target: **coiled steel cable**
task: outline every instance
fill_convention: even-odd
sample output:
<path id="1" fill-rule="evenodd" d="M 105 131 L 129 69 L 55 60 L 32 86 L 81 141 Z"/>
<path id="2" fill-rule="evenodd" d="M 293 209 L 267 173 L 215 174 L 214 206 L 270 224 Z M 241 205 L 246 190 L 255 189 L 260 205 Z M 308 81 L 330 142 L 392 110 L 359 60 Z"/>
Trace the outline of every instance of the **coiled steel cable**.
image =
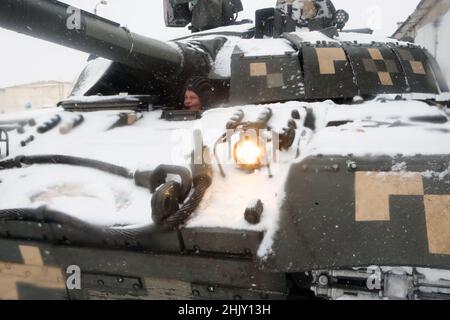
<path id="1" fill-rule="evenodd" d="M 22 221 L 45 222 L 54 222 L 74 227 L 101 233 L 114 234 L 121 236 L 125 236 L 131 234 L 135 234 L 135 231 L 110 228 L 103 228 L 95 226 L 76 218 L 60 212 L 48 210 L 44 207 L 34 209 L 12 209 L 0 210 L 0 221 Z M 22 164 L 30 165 L 37 164 L 63 164 L 87 167 L 95 169 L 130 179 L 134 179 L 134 173 L 125 168 L 100 161 L 70 156 L 58 155 L 43 155 L 39 156 L 20 156 L 15 158 L 0 162 L 0 169 L 22 168 Z M 194 178 L 194 190 L 189 198 L 181 207 L 177 212 L 165 219 L 157 228 L 166 230 L 172 230 L 182 226 L 197 208 L 202 200 L 207 190 L 212 185 L 212 179 L 211 175 L 203 174 Z M 151 228 L 144 231 L 154 231 L 156 228 Z"/>
<path id="2" fill-rule="evenodd" d="M 194 190 L 192 194 L 188 199 L 181 207 L 177 212 L 167 218 L 161 223 L 160 227 L 164 230 L 170 230 L 175 229 L 183 225 L 197 208 L 201 202 L 208 188 L 211 186 L 212 182 L 211 178 L 208 176 L 203 176 L 197 178 L 194 182 Z"/>
<path id="3" fill-rule="evenodd" d="M 6 209 L 0 210 L 0 222 L 13 221 L 21 221 L 41 223 L 53 223 L 58 224 L 64 227 L 71 227 L 85 233 L 90 233 L 96 235 L 105 240 L 134 240 L 139 237 L 151 233 L 155 229 L 153 226 L 134 228 L 130 228 L 126 226 L 120 227 L 103 227 L 94 225 L 64 213 L 57 211 L 48 209 L 44 206 L 37 208 L 22 208 Z"/>

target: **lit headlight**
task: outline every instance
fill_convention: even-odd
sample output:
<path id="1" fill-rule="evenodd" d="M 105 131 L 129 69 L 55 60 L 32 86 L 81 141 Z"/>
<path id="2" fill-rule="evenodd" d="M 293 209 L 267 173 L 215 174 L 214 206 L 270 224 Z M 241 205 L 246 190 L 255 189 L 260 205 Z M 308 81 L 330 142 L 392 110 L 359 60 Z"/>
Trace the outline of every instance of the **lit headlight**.
<path id="1" fill-rule="evenodd" d="M 239 141 L 235 144 L 234 151 L 234 158 L 237 165 L 243 169 L 252 170 L 262 167 L 264 156 L 264 149 L 258 138 L 251 135 L 245 134 L 241 134 Z"/>
<path id="2" fill-rule="evenodd" d="M 258 163 L 260 159 L 261 153 L 261 151 L 257 145 L 252 141 L 245 141 L 238 145 L 237 144 L 236 153 L 236 158 L 239 163 L 252 165 Z"/>

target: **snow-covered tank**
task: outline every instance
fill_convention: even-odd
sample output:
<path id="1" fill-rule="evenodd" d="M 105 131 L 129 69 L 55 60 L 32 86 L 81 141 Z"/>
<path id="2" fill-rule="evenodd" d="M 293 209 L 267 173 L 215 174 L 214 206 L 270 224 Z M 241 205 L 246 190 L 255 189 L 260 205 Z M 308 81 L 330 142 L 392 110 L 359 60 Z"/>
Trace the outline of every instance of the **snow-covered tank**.
<path id="1" fill-rule="evenodd" d="M 235 19 L 242 6 L 239 0 L 199 0 L 194 7 L 188 0 L 165 0 L 166 25 L 182 28 L 191 23 L 193 35 L 166 43 L 138 35 L 115 23 L 54 0 L 4 0 L 0 2 L 0 26 L 90 53 L 90 60 L 77 81 L 70 97 L 54 108 L 0 116 L 0 281 L 0 298 L 63 298 L 76 299 L 157 298 L 232 299 L 319 298 L 374 298 L 413 299 L 448 298 L 450 290 L 450 228 L 450 130 L 447 85 L 436 62 L 426 50 L 411 43 L 375 37 L 367 30 L 344 30 L 348 13 L 335 9 L 331 1 L 278 1 L 277 7 L 257 11 L 255 24 Z M 207 110 L 193 112 L 182 108 L 184 92 L 193 79 L 208 84 L 210 98 Z"/>

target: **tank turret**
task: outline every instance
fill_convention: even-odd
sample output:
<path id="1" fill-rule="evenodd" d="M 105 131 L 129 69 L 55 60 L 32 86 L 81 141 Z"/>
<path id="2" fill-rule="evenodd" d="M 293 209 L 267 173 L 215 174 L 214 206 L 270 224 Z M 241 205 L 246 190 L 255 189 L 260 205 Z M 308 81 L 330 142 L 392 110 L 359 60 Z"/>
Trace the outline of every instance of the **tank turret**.
<path id="1" fill-rule="evenodd" d="M 410 43 L 387 39 L 382 42 L 375 42 L 370 36 L 350 34 L 342 30 L 349 17 L 344 10 L 336 10 L 331 0 L 321 1 L 308 0 L 278 1 L 276 7 L 258 10 L 256 14 L 256 25 L 237 21 L 236 14 L 242 10 L 241 0 L 188 1 L 184 0 L 166 0 L 164 4 L 167 26 L 185 26 L 191 22 L 191 31 L 201 31 L 184 38 L 165 42 L 136 34 L 116 23 L 55 0 L 5 0 L 0 3 L 0 26 L 12 30 L 88 53 L 95 57 L 102 57 L 112 61 L 101 73 L 98 68 L 87 68 L 76 83 L 73 95 L 101 95 L 108 96 L 122 94 L 152 96 L 145 99 L 155 105 L 182 107 L 184 92 L 191 79 L 200 77 L 210 82 L 214 93 L 213 104 L 235 105 L 240 104 L 319 99 L 350 100 L 357 96 L 368 97 L 380 94 L 400 94 L 414 92 L 433 94 L 448 91 L 448 87 L 434 58 L 424 49 Z M 86 75 L 97 73 L 95 80 L 86 88 Z M 220 26 L 226 26 L 220 29 L 211 29 Z"/>

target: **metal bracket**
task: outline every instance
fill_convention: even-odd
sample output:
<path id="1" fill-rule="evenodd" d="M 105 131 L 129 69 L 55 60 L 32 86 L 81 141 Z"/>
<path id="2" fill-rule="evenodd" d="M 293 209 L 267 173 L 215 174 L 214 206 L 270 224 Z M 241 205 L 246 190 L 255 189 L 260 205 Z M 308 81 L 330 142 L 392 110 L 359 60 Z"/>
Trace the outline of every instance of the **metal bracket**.
<path id="1" fill-rule="evenodd" d="M 0 158 L 8 157 L 9 155 L 9 138 L 8 134 L 5 130 L 1 129 L 0 130 Z M 4 150 L 6 151 L 3 151 Z"/>

